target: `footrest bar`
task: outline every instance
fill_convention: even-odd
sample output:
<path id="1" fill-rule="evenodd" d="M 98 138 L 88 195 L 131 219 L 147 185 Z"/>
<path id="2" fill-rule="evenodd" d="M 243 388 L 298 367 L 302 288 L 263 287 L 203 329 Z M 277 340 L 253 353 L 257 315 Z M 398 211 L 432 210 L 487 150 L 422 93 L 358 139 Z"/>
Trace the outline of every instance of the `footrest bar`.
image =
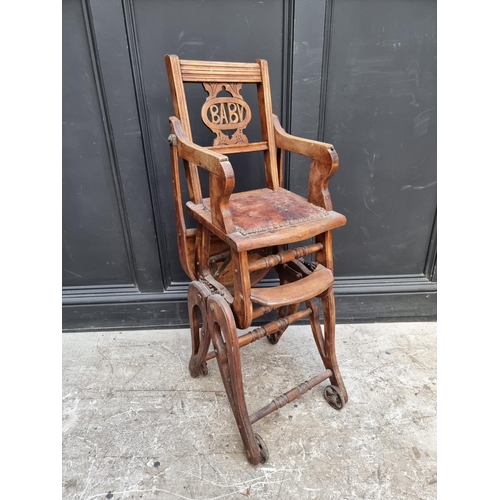
<path id="1" fill-rule="evenodd" d="M 257 328 L 246 334 L 245 334 L 238 338 L 239 346 L 243 347 L 264 337 L 285 329 L 291 324 L 310 315 L 312 311 L 310 307 L 283 318 L 278 319 L 267 324 Z"/>
<path id="2" fill-rule="evenodd" d="M 332 287 L 334 280 L 332 271 L 318 263 L 315 270 L 305 277 L 296 281 L 273 287 L 261 288 L 251 288 L 250 299 L 254 304 L 273 309 L 305 301 L 318 296 Z M 254 310 L 253 317 L 256 317 Z"/>
<path id="3" fill-rule="evenodd" d="M 274 399 L 266 406 L 249 416 L 251 425 L 264 417 L 293 401 L 326 379 L 332 376 L 332 370 L 326 370 L 308 381 L 307 381 L 292 389 L 286 393 Z"/>
<path id="4" fill-rule="evenodd" d="M 283 318 L 271 322 L 255 329 L 250 332 L 239 337 L 238 340 L 239 347 L 243 347 L 264 337 L 285 329 L 291 324 L 310 315 L 312 311 L 310 307 Z M 216 357 L 215 351 L 210 351 L 205 358 L 205 362 Z"/>

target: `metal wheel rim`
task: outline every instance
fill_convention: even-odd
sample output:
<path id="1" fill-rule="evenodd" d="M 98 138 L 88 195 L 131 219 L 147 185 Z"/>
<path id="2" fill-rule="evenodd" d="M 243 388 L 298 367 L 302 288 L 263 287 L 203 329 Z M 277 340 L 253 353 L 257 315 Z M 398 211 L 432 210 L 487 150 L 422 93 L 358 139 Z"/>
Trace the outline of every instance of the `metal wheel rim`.
<path id="1" fill-rule="evenodd" d="M 324 396 L 329 405 L 338 410 L 342 409 L 345 404 L 343 396 L 340 390 L 334 386 L 330 385 L 324 388 Z"/>
<path id="2" fill-rule="evenodd" d="M 260 463 L 263 464 L 267 461 L 269 457 L 269 453 L 266 445 L 264 441 L 260 435 L 256 433 L 254 433 L 255 438 L 260 452 Z"/>

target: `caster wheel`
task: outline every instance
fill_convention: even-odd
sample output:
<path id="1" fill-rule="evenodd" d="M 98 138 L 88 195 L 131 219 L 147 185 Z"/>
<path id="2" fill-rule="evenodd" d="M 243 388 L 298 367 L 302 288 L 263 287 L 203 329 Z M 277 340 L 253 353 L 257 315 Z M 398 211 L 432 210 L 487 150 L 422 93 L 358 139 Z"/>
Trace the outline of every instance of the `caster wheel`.
<path id="1" fill-rule="evenodd" d="M 209 374 L 207 363 L 205 362 L 200 366 L 198 371 L 195 371 L 194 368 L 196 365 L 196 359 L 191 359 L 191 361 L 189 365 L 189 369 L 191 377 L 196 378 L 201 374 L 201 375 L 205 376 Z"/>
<path id="2" fill-rule="evenodd" d="M 266 463 L 269 457 L 269 453 L 266 445 L 262 438 L 259 434 L 255 433 L 254 434 L 260 453 L 260 463 L 262 464 Z"/>
<path id="3" fill-rule="evenodd" d="M 274 345 L 278 343 L 279 339 L 276 335 L 276 334 L 273 333 L 273 334 L 267 336 L 267 340 L 270 341 L 268 342 Z"/>
<path id="4" fill-rule="evenodd" d="M 329 385 L 325 387 L 323 394 L 326 400 L 330 406 L 337 410 L 341 410 L 345 406 L 345 402 L 344 397 L 341 391 L 337 387 L 332 385 Z"/>

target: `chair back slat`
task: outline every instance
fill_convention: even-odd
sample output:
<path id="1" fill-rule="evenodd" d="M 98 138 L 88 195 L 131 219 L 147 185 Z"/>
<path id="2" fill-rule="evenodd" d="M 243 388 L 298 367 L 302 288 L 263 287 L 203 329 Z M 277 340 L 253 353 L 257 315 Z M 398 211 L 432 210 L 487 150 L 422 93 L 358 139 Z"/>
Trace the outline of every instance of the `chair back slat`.
<path id="1" fill-rule="evenodd" d="M 261 82 L 261 73 L 260 66 L 256 63 L 234 63 L 203 61 L 180 60 L 180 67 L 182 74 L 183 81 L 187 82 L 246 83 L 256 83 Z"/>

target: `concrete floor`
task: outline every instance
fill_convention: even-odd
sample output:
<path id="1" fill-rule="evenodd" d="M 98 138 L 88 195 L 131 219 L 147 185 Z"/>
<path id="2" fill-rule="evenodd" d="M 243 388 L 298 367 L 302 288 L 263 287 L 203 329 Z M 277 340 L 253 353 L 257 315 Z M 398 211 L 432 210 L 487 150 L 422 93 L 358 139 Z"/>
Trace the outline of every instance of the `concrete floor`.
<path id="1" fill-rule="evenodd" d="M 265 440 L 271 457 L 266 464 L 255 467 L 247 462 L 215 361 L 209 362 L 209 376 L 191 379 L 187 368 L 190 352 L 189 330 L 71 333 L 63 333 L 63 498 L 70 500 L 113 499 L 303 499 L 436 499 L 436 323 L 395 323 L 384 324 L 338 325 L 337 330 L 338 359 L 351 400 L 340 413 L 332 409 L 321 396 L 324 382 L 297 400 L 255 424 L 254 428 Z M 278 345 L 272 346 L 264 339 L 244 348 L 242 354 L 247 403 L 250 412 L 323 370 L 309 327 L 290 327 Z"/>

